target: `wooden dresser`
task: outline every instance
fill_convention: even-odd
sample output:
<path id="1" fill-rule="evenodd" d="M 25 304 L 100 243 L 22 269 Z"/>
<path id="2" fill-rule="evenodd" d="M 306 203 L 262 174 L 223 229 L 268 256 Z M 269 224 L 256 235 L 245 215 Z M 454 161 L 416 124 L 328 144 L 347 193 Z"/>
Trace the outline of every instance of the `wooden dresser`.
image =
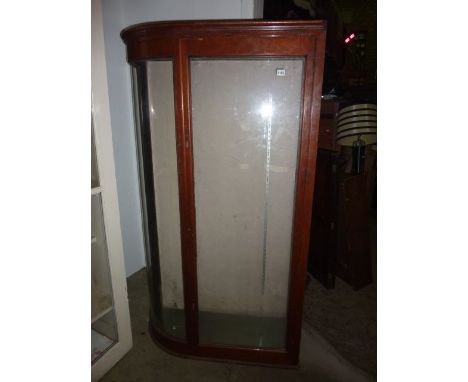
<path id="1" fill-rule="evenodd" d="M 340 146 L 335 144 L 335 137 L 336 115 L 342 101 L 336 100 L 322 101 L 319 132 L 312 220 L 309 253 L 308 271 L 323 285 L 328 289 L 335 286 L 335 274 L 354 288 L 358 289 L 372 282 L 371 264 L 369 246 L 369 236 L 368 217 L 371 194 L 369 185 L 373 175 L 372 165 L 374 158 L 369 157 L 366 161 L 366 169 L 361 175 L 353 175 L 345 172 L 345 168 L 350 156 L 350 148 Z"/>
<path id="2" fill-rule="evenodd" d="M 336 174 L 340 148 L 335 142 L 335 120 L 340 101 L 322 101 L 321 110 L 316 168 L 315 189 L 311 230 L 309 259 L 308 268 L 309 272 L 327 288 L 333 288 L 335 283 L 336 253 L 337 248 L 336 231 L 337 199 L 337 178 Z"/>

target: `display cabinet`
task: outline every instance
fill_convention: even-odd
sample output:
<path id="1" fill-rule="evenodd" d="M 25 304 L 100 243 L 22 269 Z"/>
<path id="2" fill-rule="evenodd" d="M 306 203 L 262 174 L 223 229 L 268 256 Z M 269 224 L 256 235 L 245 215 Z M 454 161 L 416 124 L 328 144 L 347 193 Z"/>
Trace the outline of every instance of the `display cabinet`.
<path id="1" fill-rule="evenodd" d="M 91 366 L 92 380 L 96 381 L 131 349 L 132 342 L 122 243 L 113 154 L 108 97 L 101 6 L 101 1 L 92 1 L 92 97 L 91 120 Z"/>
<path id="2" fill-rule="evenodd" d="M 325 23 L 321 21 L 191 21 L 146 23 L 126 28 L 121 35 L 127 47 L 127 58 L 132 70 L 141 195 L 151 306 L 149 327 L 155 341 L 168 350 L 181 355 L 262 363 L 296 365 L 298 361 L 314 182 L 325 38 Z"/>

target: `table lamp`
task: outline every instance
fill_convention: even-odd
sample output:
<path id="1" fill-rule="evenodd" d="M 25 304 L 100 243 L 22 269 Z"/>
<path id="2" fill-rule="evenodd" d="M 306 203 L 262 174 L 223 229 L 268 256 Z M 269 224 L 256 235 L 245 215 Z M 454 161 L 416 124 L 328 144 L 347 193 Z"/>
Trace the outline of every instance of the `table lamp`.
<path id="1" fill-rule="evenodd" d="M 360 174 L 364 168 L 365 150 L 366 145 L 371 145 L 377 143 L 377 106 L 374 104 L 357 104 L 345 107 L 338 112 L 337 118 L 336 143 L 343 146 L 351 146 L 353 154 L 352 169 L 352 174 Z"/>

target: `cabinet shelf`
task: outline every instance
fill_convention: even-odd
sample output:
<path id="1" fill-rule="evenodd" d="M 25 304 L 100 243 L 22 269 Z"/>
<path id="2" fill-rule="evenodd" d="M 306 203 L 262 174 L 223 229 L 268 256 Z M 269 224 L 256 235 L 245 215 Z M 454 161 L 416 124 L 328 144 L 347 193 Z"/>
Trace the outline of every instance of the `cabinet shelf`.
<path id="1" fill-rule="evenodd" d="M 116 342 L 100 333 L 92 329 L 91 332 L 91 360 L 92 362 L 96 360 L 108 349 Z"/>
<path id="2" fill-rule="evenodd" d="M 113 309 L 112 298 L 108 295 L 103 292 L 97 287 L 92 288 L 91 309 L 91 323 L 95 322 L 108 313 Z"/>

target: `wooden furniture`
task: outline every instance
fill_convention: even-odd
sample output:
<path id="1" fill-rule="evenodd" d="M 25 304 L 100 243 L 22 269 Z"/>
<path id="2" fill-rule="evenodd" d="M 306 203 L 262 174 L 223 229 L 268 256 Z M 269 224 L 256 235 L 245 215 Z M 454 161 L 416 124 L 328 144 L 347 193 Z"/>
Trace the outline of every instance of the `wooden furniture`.
<path id="1" fill-rule="evenodd" d="M 308 270 L 318 281 L 328 289 L 335 287 L 335 269 L 337 245 L 336 225 L 337 215 L 337 169 L 340 147 L 335 144 L 335 136 L 336 116 L 341 101 L 331 100 L 322 102 L 320 120 L 314 197 L 309 254 Z"/>
<path id="2" fill-rule="evenodd" d="M 338 182 L 338 203 L 337 240 L 336 274 L 355 289 L 358 289 L 372 283 L 372 271 L 370 255 L 369 238 L 369 191 L 367 185 L 368 173 L 356 175 L 341 173 Z"/>
<path id="3" fill-rule="evenodd" d="M 325 40 L 325 23 L 321 21 L 229 21 L 201 21 L 145 23 L 127 28 L 120 34 L 127 47 L 127 59 L 132 68 L 142 204 L 151 300 L 150 330 L 156 342 L 169 351 L 186 356 L 287 365 L 296 365 L 298 361 L 313 193 Z"/>
<path id="4" fill-rule="evenodd" d="M 375 161 L 372 150 L 369 149 L 364 172 L 360 175 L 352 175 L 348 173 L 350 170 L 351 148 L 341 147 L 335 143 L 336 125 L 336 115 L 343 101 L 336 100 L 322 101 L 320 121 L 316 169 L 315 188 L 311 229 L 308 270 L 327 289 L 335 287 L 335 276 L 339 276 L 356 290 L 372 282 L 371 260 L 370 258 L 368 218 L 375 170 L 373 168 Z"/>
<path id="5" fill-rule="evenodd" d="M 92 100 L 91 123 L 91 263 L 91 372 L 93 381 L 97 381 L 129 351 L 132 345 L 132 341 L 126 283 L 117 193 L 109 109 L 101 5 L 101 1 L 92 1 Z"/>
<path id="6" fill-rule="evenodd" d="M 337 224 L 336 228 L 337 244 L 336 275 L 345 281 L 355 289 L 359 289 L 373 282 L 370 240 L 369 219 L 374 190 L 376 175 L 376 152 L 367 146 L 365 164 L 363 173 L 359 175 L 353 175 L 344 170 L 350 169 L 349 159 L 352 154 L 351 147 L 342 147 L 341 154 L 343 164 L 337 174 L 338 191 L 337 198 Z"/>
<path id="7" fill-rule="evenodd" d="M 323 151 L 331 152 L 337 154 L 340 150 L 340 146 L 336 144 L 335 140 L 336 126 L 336 118 L 339 108 L 340 104 L 340 100 L 329 100 L 327 101 L 322 101 L 322 105 L 320 115 L 319 133 L 318 144 L 318 150 Z"/>

